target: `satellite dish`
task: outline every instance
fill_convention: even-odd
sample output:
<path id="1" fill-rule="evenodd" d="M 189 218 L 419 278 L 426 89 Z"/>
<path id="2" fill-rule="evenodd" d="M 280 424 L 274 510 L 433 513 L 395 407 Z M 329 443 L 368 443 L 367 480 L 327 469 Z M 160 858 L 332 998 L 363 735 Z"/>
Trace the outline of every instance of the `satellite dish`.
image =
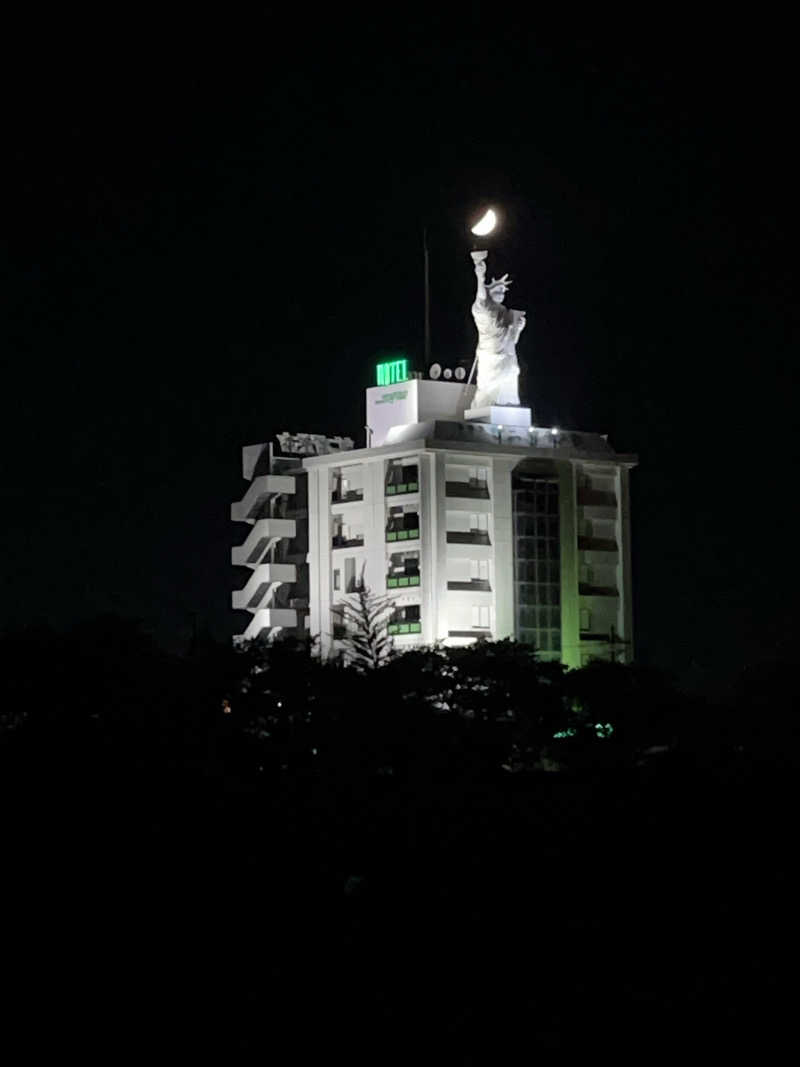
<path id="1" fill-rule="evenodd" d="M 464 367 L 459 366 L 454 370 L 455 378 L 459 381 L 463 381 L 466 376 L 466 372 Z"/>
<path id="2" fill-rule="evenodd" d="M 450 380 L 454 374 L 450 368 L 446 368 L 443 372 L 443 376 L 446 380 Z"/>
<path id="3" fill-rule="evenodd" d="M 442 373 L 442 369 L 440 363 L 435 363 L 430 366 L 429 371 L 429 377 L 433 380 L 438 380 Z"/>

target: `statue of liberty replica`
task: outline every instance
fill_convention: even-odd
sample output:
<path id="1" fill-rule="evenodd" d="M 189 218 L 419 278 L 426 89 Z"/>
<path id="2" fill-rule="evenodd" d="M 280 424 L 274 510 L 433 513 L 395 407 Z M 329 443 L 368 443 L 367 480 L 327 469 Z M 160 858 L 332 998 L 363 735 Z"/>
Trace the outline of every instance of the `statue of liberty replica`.
<path id="1" fill-rule="evenodd" d="M 477 281 L 476 297 L 471 309 L 478 333 L 478 342 L 476 350 L 477 374 L 477 388 L 472 406 L 472 410 L 493 406 L 519 406 L 518 386 L 519 365 L 515 346 L 526 323 L 525 312 L 506 308 L 503 303 L 511 282 L 507 273 L 486 283 L 486 251 L 471 252 Z"/>

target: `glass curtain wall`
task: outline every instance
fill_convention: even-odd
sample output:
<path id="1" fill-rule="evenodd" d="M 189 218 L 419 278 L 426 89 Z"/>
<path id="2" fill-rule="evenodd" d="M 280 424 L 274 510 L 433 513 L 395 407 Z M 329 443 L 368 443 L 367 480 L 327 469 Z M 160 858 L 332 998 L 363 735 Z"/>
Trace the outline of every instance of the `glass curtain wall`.
<path id="1" fill-rule="evenodd" d="M 520 641 L 535 645 L 545 659 L 560 659 L 561 651 L 559 492 L 557 478 L 515 473 L 512 484 L 514 525 L 516 638 Z"/>

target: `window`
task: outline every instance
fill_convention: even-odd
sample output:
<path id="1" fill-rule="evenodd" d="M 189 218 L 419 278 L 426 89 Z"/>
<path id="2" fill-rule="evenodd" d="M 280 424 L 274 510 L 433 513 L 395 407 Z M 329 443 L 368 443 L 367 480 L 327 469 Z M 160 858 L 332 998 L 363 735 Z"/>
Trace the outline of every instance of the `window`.
<path id="1" fill-rule="evenodd" d="M 477 605 L 472 606 L 472 624 L 473 628 L 490 629 L 490 610 L 489 606 Z"/>
<path id="2" fill-rule="evenodd" d="M 488 532 L 488 514 L 470 514 L 470 529 L 479 531 L 480 532 Z"/>
<path id="3" fill-rule="evenodd" d="M 342 606 L 334 606 L 331 611 L 332 636 L 337 640 L 345 639 L 346 635 L 346 625 Z"/>
<path id="4" fill-rule="evenodd" d="M 473 581 L 489 581 L 489 562 L 486 560 L 470 560 L 470 579 Z"/>
<path id="5" fill-rule="evenodd" d="M 580 631 L 590 631 L 591 627 L 591 612 L 587 609 L 581 609 L 580 614 Z"/>
<path id="6" fill-rule="evenodd" d="M 333 574 L 333 590 L 340 590 L 341 586 L 341 573 L 339 569 L 334 569 Z"/>

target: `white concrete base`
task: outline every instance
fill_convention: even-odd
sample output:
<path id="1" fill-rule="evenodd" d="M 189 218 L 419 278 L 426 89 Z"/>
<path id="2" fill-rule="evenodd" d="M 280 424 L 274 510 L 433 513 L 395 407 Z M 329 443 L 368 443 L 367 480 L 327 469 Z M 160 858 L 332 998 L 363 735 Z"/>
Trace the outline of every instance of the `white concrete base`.
<path id="1" fill-rule="evenodd" d="M 532 424 L 531 409 L 523 407 L 501 406 L 493 406 L 467 409 L 464 413 L 464 421 L 471 421 L 501 426 L 529 428 Z"/>

